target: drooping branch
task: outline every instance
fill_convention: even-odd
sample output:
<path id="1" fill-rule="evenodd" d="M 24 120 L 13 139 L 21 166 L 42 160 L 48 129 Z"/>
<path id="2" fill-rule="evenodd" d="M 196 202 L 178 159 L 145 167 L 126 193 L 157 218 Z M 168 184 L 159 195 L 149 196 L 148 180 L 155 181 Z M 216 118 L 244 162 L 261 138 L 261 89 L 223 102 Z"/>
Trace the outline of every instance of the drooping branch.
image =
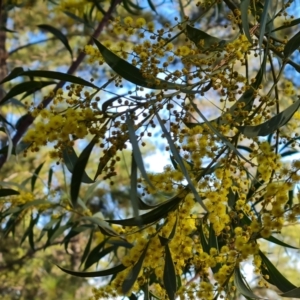
<path id="1" fill-rule="evenodd" d="M 111 18 L 113 13 L 116 8 L 123 0 L 113 0 L 108 10 L 104 15 L 103 18 L 95 30 L 92 36 L 89 40 L 87 44 L 89 45 L 93 45 L 93 38 L 98 38 L 100 34 Z M 24 116 L 18 125 L 17 130 L 12 140 L 15 147 L 29 127 L 33 122 L 35 118 L 29 113 Z M 70 75 L 74 73 L 82 62 L 86 56 L 85 52 L 81 51 L 78 56 L 73 62 L 66 73 Z M 46 107 L 50 104 L 54 97 L 47 97 L 40 103 L 41 107 Z M 59 81 L 53 91 L 55 95 L 57 90 L 63 87 L 67 83 L 64 81 Z M 3 154 L 0 158 L 0 168 L 2 167 L 6 160 L 7 155 Z"/>

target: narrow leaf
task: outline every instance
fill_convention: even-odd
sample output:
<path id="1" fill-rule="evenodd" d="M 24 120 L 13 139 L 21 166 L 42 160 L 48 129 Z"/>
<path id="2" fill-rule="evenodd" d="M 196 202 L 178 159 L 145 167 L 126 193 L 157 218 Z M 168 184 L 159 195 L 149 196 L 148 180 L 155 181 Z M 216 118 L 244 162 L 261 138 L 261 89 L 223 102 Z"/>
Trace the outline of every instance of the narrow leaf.
<path id="1" fill-rule="evenodd" d="M 286 124 L 292 117 L 294 114 L 298 109 L 300 105 L 300 99 L 283 111 L 270 119 L 264 123 L 256 126 L 237 126 L 238 130 L 246 136 L 251 138 L 259 136 L 266 136 L 275 131 Z"/>
<path id="2" fill-rule="evenodd" d="M 134 217 L 140 220 L 139 215 L 138 194 L 137 196 L 137 164 L 135 160 L 134 154 L 132 153 L 131 171 L 130 178 L 130 182 L 131 186 L 130 191 L 130 197 L 134 215 Z"/>
<path id="3" fill-rule="evenodd" d="M 75 167 L 77 160 L 78 162 L 78 157 L 73 147 L 68 146 L 70 147 L 65 147 L 63 150 L 63 160 L 67 168 L 70 172 L 72 175 L 74 171 L 74 165 Z M 86 174 L 85 170 L 82 177 L 82 182 L 85 183 L 89 184 L 95 182 Z"/>
<path id="4" fill-rule="evenodd" d="M 6 188 L 1 188 L 0 191 L 0 197 L 5 197 L 13 195 L 18 195 L 21 194 L 17 191 L 12 189 Z"/>
<path id="5" fill-rule="evenodd" d="M 292 298 L 300 298 L 300 287 L 296 288 L 282 294 L 280 294 L 281 297 Z"/>
<path id="6" fill-rule="evenodd" d="M 4 78 L 4 79 L 0 81 L 0 84 L 2 84 L 6 82 L 10 81 L 15 78 L 19 76 L 20 74 L 24 72 L 24 69 L 21 67 L 17 67 L 13 69 L 9 75 Z"/>
<path id="7" fill-rule="evenodd" d="M 284 48 L 284 56 L 287 58 L 296 50 L 299 48 L 300 44 L 300 31 L 292 37 L 287 43 Z"/>
<path id="8" fill-rule="evenodd" d="M 193 184 L 188 172 L 185 166 L 171 137 L 165 126 L 160 118 L 158 114 L 156 114 L 156 116 L 160 124 L 162 130 L 164 134 L 167 139 L 171 151 L 174 157 L 178 163 L 182 171 L 182 172 L 186 179 L 188 183 L 190 189 L 193 193 L 197 201 L 202 207 L 206 212 L 207 210 L 202 199 L 201 199 L 199 194 Z"/>
<path id="9" fill-rule="evenodd" d="M 86 270 L 95 263 L 97 263 L 104 257 L 115 250 L 115 246 L 112 246 L 104 248 L 103 249 L 100 253 L 99 251 L 97 252 L 92 251 L 86 261 L 85 265 L 84 270 Z"/>
<path id="10" fill-rule="evenodd" d="M 87 220 L 97 225 L 98 225 L 99 228 L 101 232 L 105 235 L 115 237 L 120 237 L 120 234 L 119 234 L 115 231 L 113 229 L 106 221 L 99 218 L 95 216 L 93 216 L 91 217 L 87 216 L 82 218 L 83 220 Z"/>
<path id="11" fill-rule="evenodd" d="M 155 188 L 154 187 L 149 179 L 144 166 L 143 160 L 136 136 L 133 122 L 129 115 L 128 111 L 126 114 L 126 123 L 128 128 L 129 138 L 132 145 L 133 155 L 135 162 L 139 169 L 142 175 L 149 185 L 153 188 Z"/>
<path id="12" fill-rule="evenodd" d="M 269 21 L 268 12 L 269 7 L 270 3 L 270 0 L 265 0 L 263 7 L 263 11 L 260 20 L 260 28 L 259 43 L 259 47 L 261 48 L 264 35 L 265 35 L 267 21 Z"/>
<path id="13" fill-rule="evenodd" d="M 192 93 L 191 89 L 187 85 L 183 85 L 170 82 L 160 79 L 155 79 L 159 81 L 159 84 L 155 83 L 155 80 L 147 80 L 139 69 L 121 58 L 108 49 L 103 45 L 95 38 L 94 41 L 105 61 L 115 72 L 123 78 L 134 84 L 151 89 L 166 89 L 164 88 L 173 89 L 179 89 L 188 93 Z"/>
<path id="14" fill-rule="evenodd" d="M 163 277 L 164 286 L 170 300 L 175 300 L 175 295 L 177 290 L 176 273 L 175 269 L 170 250 L 168 244 L 166 244 L 165 247 L 165 263 Z"/>
<path id="15" fill-rule="evenodd" d="M 138 261 L 132 268 L 124 281 L 122 285 L 122 292 L 125 294 L 127 294 L 130 290 L 134 284 L 137 279 L 143 264 L 143 262 L 145 258 L 149 244 L 149 242 L 148 242 L 140 257 Z"/>
<path id="16" fill-rule="evenodd" d="M 250 43 L 252 43 L 252 39 L 250 33 L 249 27 L 248 12 L 250 1 L 251 0 L 242 0 L 240 6 L 241 13 L 242 25 L 244 32 L 246 36 Z"/>
<path id="17" fill-rule="evenodd" d="M 245 283 L 240 271 L 240 267 L 236 267 L 234 271 L 234 282 L 237 289 L 243 296 L 248 297 L 251 299 L 261 299 L 261 298 L 255 295 L 248 287 Z"/>
<path id="18" fill-rule="evenodd" d="M 79 277 L 84 277 L 82 278 L 89 277 L 87 278 L 97 277 L 108 276 L 114 274 L 116 274 L 126 269 L 128 267 L 126 267 L 122 264 L 112 268 L 100 271 L 88 272 L 79 272 L 66 269 L 57 265 L 56 266 L 64 272 L 71 275 Z"/>
<path id="19" fill-rule="evenodd" d="M 31 178 L 31 190 L 33 193 L 35 185 L 35 184 L 38 176 L 45 162 L 42 163 L 38 166 L 34 172 L 33 176 Z"/>
<path id="20" fill-rule="evenodd" d="M 11 88 L 9 92 L 2 98 L 1 103 L 2 104 L 3 104 L 12 98 L 25 92 L 29 95 L 41 89 L 46 86 L 56 84 L 56 82 L 54 81 L 30 81 L 26 82 L 23 82 Z"/>
<path id="21" fill-rule="evenodd" d="M 287 244 L 284 242 L 278 239 L 273 236 L 271 236 L 267 238 L 263 238 L 268 241 L 284 247 L 295 249 L 299 249 L 300 248 L 292 246 L 288 244 Z"/>
<path id="22" fill-rule="evenodd" d="M 83 264 L 88 255 L 90 251 L 91 245 L 92 243 L 94 230 L 93 229 L 90 233 L 90 235 L 87 243 L 86 244 L 81 260 L 80 267 Z"/>
<path id="23" fill-rule="evenodd" d="M 296 288 L 298 288 L 285 278 L 271 262 L 265 255 L 262 251 L 259 251 L 259 254 L 262 260 L 262 261 L 266 267 L 266 269 L 262 270 L 262 271 L 264 275 L 268 275 L 268 278 L 265 278 L 268 282 L 274 285 L 280 290 L 283 292 L 288 292 Z"/>
<path id="24" fill-rule="evenodd" d="M 66 48 L 69 52 L 71 56 L 72 60 L 73 59 L 73 55 L 72 50 L 70 46 L 67 38 L 61 31 L 54 27 L 50 25 L 46 24 L 45 24 L 38 25 L 38 27 L 43 30 L 47 31 L 51 33 L 63 43 Z"/>
<path id="25" fill-rule="evenodd" d="M 74 166 L 72 177 L 71 179 L 70 190 L 71 201 L 74 208 L 77 204 L 77 200 L 85 168 L 87 164 L 89 157 L 96 142 L 96 138 L 93 138 L 89 144 L 87 146 L 82 152 L 78 158 Z"/>
<path id="26" fill-rule="evenodd" d="M 50 167 L 48 174 L 48 179 L 47 186 L 50 191 L 52 181 L 53 173 L 53 169 Z"/>

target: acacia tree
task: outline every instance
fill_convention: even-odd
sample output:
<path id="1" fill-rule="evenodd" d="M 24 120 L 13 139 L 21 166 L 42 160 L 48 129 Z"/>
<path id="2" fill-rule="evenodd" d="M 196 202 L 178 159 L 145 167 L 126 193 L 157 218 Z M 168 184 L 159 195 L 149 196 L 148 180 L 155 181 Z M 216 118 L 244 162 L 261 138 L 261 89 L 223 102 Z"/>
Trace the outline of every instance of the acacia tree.
<path id="1" fill-rule="evenodd" d="M 4 236 L 10 236 L 23 218 L 30 216 L 21 242 L 27 237 L 34 252 L 37 243 L 44 241 L 44 248 L 50 247 L 60 236 L 66 250 L 75 237 L 84 234 L 88 237 L 80 262 L 83 266 L 83 271 L 78 270 L 78 264 L 71 264 L 74 269 L 58 266 L 64 272 L 81 277 L 111 277 L 105 286 L 93 289 L 94 299 L 113 298 L 123 294 L 134 300 L 141 295 L 146 299 L 219 299 L 236 299 L 240 294 L 249 299 L 257 298 L 242 270 L 245 264 L 253 264 L 257 287 L 275 286 L 282 297 L 300 298 L 300 291 L 274 264 L 271 253 L 262 251 L 267 243 L 283 247 L 297 248 L 284 242 L 283 228 L 297 223 L 300 211 L 299 196 L 294 193 L 299 179 L 300 160 L 287 162 L 283 159 L 298 152 L 298 126 L 300 101 L 297 94 L 297 75 L 300 69 L 297 59 L 300 36 L 296 28 L 300 21 L 291 14 L 296 1 L 275 4 L 268 1 L 201 1 L 194 3 L 178 1 L 178 9 L 173 19 L 158 16 L 160 11 L 170 9 L 166 3 L 157 5 L 149 0 L 148 5 L 153 10 L 142 17 L 133 14 L 141 8 L 133 2 L 115 0 L 104 9 L 105 3 L 94 1 L 77 3 L 89 8 L 81 17 L 74 7 L 67 15 L 85 24 L 100 12 L 101 16 L 92 38 L 73 61 L 68 71 L 28 70 L 17 66 L 1 83 L 15 82 L 1 101 L 2 107 L 14 97 L 29 96 L 55 82 L 48 79 L 59 81 L 52 91 L 44 92 L 44 97 L 38 105 L 32 101 L 25 102 L 28 112 L 18 123 L 10 139 L 10 131 L 3 127 L 9 138 L 7 144 L 2 150 L 1 167 L 9 156 L 23 151 L 25 159 L 38 154 L 45 145 L 51 144 L 50 158 L 60 164 L 65 165 L 72 174 L 69 186 L 69 194 L 53 194 L 52 171 L 48 175 L 47 196 L 43 188 L 34 193 L 36 181 L 43 165 L 38 166 L 31 178 L 31 192 L 4 186 L 0 191 L 3 201 L 1 217 Z M 93 207 L 92 197 L 86 197 L 86 183 L 97 192 L 97 177 L 105 180 L 112 186 L 116 185 L 124 162 L 122 152 L 131 150 L 130 189 L 131 212 L 119 206 L 118 214 L 105 214 L 102 207 Z M 156 140 L 170 156 L 170 162 L 161 174 L 147 171 L 141 149 L 148 143 Z M 60 30 L 45 24 L 42 29 L 48 30 L 72 53 L 67 37 Z M 86 171 L 91 153 L 99 158 L 92 179 Z M 51 216 L 38 238 L 34 233 L 39 220 Z M 86 55 L 88 59 L 81 66 L 79 75 L 74 73 Z M 96 263 L 101 266 L 90 272 L 85 271 Z M 78 157 L 73 147 L 84 148 Z M 14 79 L 30 78 L 20 83 Z"/>

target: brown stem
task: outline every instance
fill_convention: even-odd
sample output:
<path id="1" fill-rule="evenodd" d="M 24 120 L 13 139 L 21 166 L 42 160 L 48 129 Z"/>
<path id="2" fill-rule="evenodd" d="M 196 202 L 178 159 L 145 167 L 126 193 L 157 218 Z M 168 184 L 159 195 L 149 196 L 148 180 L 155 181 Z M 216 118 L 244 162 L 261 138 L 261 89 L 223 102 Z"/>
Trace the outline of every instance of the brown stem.
<path id="1" fill-rule="evenodd" d="M 97 38 L 103 30 L 111 16 L 118 4 L 120 4 L 122 0 L 113 0 L 108 10 L 105 14 L 103 18 L 94 32 L 87 44 L 92 46 L 93 42 L 93 38 Z M 18 126 L 17 130 L 12 140 L 15 147 L 21 138 L 33 122 L 35 118 L 29 113 L 25 117 L 24 116 Z M 66 74 L 73 74 L 77 69 L 85 57 L 86 56 L 85 52 L 81 51 L 77 58 L 72 64 L 68 70 Z M 50 104 L 54 97 L 47 97 L 42 101 L 40 105 L 45 108 Z M 56 91 L 64 86 L 66 82 L 64 81 L 60 81 L 53 90 L 55 95 Z M 5 154 L 0 157 L 0 169 L 6 161 L 6 156 Z"/>

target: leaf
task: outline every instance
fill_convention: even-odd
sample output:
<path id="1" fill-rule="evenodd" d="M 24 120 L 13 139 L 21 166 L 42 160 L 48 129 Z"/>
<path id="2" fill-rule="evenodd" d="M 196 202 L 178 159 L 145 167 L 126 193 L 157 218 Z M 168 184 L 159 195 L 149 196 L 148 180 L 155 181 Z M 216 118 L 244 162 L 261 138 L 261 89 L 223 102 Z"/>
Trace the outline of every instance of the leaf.
<path id="1" fill-rule="evenodd" d="M 263 238 L 268 241 L 284 247 L 295 249 L 299 249 L 300 248 L 292 246 L 288 244 L 287 244 L 284 242 L 278 239 L 273 236 L 271 236 L 267 238 Z"/>
<path id="2" fill-rule="evenodd" d="M 177 289 L 176 273 L 175 269 L 170 250 L 168 244 L 166 244 L 165 247 L 165 263 L 163 277 L 164 286 L 166 290 L 168 296 L 170 300 L 175 300 L 175 296 Z"/>
<path id="3" fill-rule="evenodd" d="M 189 87 L 190 86 L 178 84 L 160 79 L 155 79 L 159 81 L 159 84 L 155 84 L 155 80 L 149 80 L 145 79 L 142 72 L 136 67 L 121 58 L 108 49 L 103 45 L 96 39 L 94 37 L 94 41 L 105 61 L 116 73 L 126 80 L 139 86 L 145 87 L 151 89 L 179 89 L 184 92 L 189 93 L 193 93 Z"/>
<path id="4" fill-rule="evenodd" d="M 148 3 L 152 11 L 153 10 L 156 14 L 157 12 L 155 6 L 151 0 L 147 0 Z"/>
<path id="5" fill-rule="evenodd" d="M 266 136 L 272 133 L 278 129 L 283 126 L 291 119 L 294 114 L 298 109 L 300 105 L 300 99 L 283 111 L 270 119 L 264 123 L 256 126 L 237 126 L 238 130 L 246 136 L 251 138 L 259 136 Z"/>
<path id="6" fill-rule="evenodd" d="M 160 124 L 162 130 L 168 142 L 171 151 L 174 157 L 179 165 L 181 170 L 184 175 L 190 189 L 194 195 L 197 201 L 202 207 L 206 212 L 207 210 L 202 199 L 201 199 L 199 194 L 196 190 L 195 186 L 194 186 L 187 170 L 185 166 L 171 137 L 169 133 L 163 123 L 158 114 L 156 114 L 156 116 Z"/>
<path id="7" fill-rule="evenodd" d="M 38 27 L 43 30 L 47 31 L 51 33 L 63 43 L 66 48 L 69 52 L 71 56 L 71 57 L 73 61 L 73 55 L 72 50 L 70 46 L 67 38 L 61 31 L 54 27 L 50 25 L 46 24 L 45 24 L 38 25 Z"/>
<path id="8" fill-rule="evenodd" d="M 119 95 L 117 96 L 116 96 L 110 99 L 105 101 L 102 105 L 102 112 L 105 113 L 106 113 L 108 107 L 111 106 L 112 106 L 113 102 L 114 102 L 124 96 L 125 95 Z"/>
<path id="9" fill-rule="evenodd" d="M 272 32 L 273 32 L 283 29 L 291 27 L 299 24 L 300 22 L 300 18 L 296 18 L 298 19 L 294 19 L 290 21 L 285 25 L 283 25 L 272 30 Z"/>
<path id="10" fill-rule="evenodd" d="M 264 254 L 262 251 L 259 251 L 259 254 L 262 260 L 262 261 L 266 267 L 266 269 L 263 269 L 262 272 L 264 275 L 268 275 L 270 277 L 266 278 L 265 276 L 265 280 L 274 285 L 281 291 L 284 292 L 288 292 L 298 287 L 295 286 L 283 276 L 271 262 Z"/>
<path id="11" fill-rule="evenodd" d="M 80 266 L 81 266 L 87 257 L 90 251 L 90 248 L 92 243 L 94 230 L 93 229 L 90 233 L 90 235 L 87 243 L 82 256 Z"/>
<path id="12" fill-rule="evenodd" d="M 126 122 L 128 129 L 129 139 L 132 145 L 133 157 L 135 161 L 135 162 L 139 169 L 142 175 L 149 185 L 154 189 L 154 187 L 149 179 L 144 166 L 143 160 L 136 136 L 133 122 L 129 115 L 128 111 L 126 114 Z"/>
<path id="13" fill-rule="evenodd" d="M 5 197 L 13 195 L 18 195 L 21 194 L 17 191 L 12 189 L 6 188 L 1 188 L 0 191 L 0 197 Z"/>
<path id="14" fill-rule="evenodd" d="M 283 153 L 280 154 L 281 157 L 285 157 L 297 154 L 300 152 L 296 150 L 290 150 L 288 151 L 287 151 Z"/>
<path id="15" fill-rule="evenodd" d="M 161 204 L 154 205 L 150 205 L 146 203 L 139 198 L 137 199 L 138 201 L 138 206 L 139 210 L 148 210 L 153 209 L 159 206 Z"/>
<path id="16" fill-rule="evenodd" d="M 64 272 L 71 275 L 79 277 L 90 277 L 88 278 L 97 277 L 108 276 L 114 274 L 116 274 L 126 269 L 127 267 L 122 264 L 112 268 L 100 271 L 88 272 L 78 272 L 66 269 L 57 265 L 56 266 Z"/>
<path id="17" fill-rule="evenodd" d="M 101 252 L 97 251 L 91 251 L 90 255 L 88 257 L 85 264 L 84 270 L 86 270 L 95 263 L 97 263 L 101 260 L 100 259 L 104 257 L 115 250 L 115 246 L 112 246 L 104 248 L 103 249 Z"/>
<path id="18" fill-rule="evenodd" d="M 130 196 L 131 202 L 133 209 L 134 217 L 138 220 L 140 220 L 139 215 L 139 209 L 137 191 L 137 165 L 134 156 L 133 152 L 132 155 L 131 171 L 130 178 Z"/>
<path id="19" fill-rule="evenodd" d="M 31 178 L 31 190 L 33 193 L 35 185 L 37 177 L 38 177 L 38 175 L 42 168 L 45 162 L 42 163 L 38 166 L 34 172 L 33 176 Z"/>
<path id="20" fill-rule="evenodd" d="M 287 292 L 286 292 L 282 294 L 280 294 L 281 297 L 292 298 L 300 298 L 300 287 L 296 288 Z"/>
<path id="21" fill-rule="evenodd" d="M 200 237 L 201 245 L 204 251 L 204 252 L 209 253 L 210 247 L 204 234 L 203 229 L 203 224 L 200 224 L 198 228 L 198 230 Z"/>
<path id="22" fill-rule="evenodd" d="M 250 33 L 249 28 L 248 11 L 250 3 L 250 0 L 242 0 L 240 6 L 241 16 L 242 22 L 242 26 L 245 34 L 250 43 L 252 43 L 252 39 Z"/>
<path id="23" fill-rule="evenodd" d="M 252 299 L 262 299 L 254 294 L 248 287 L 245 283 L 240 271 L 240 267 L 236 267 L 234 271 L 234 283 L 237 289 L 243 296 L 248 297 Z"/>
<path id="24" fill-rule="evenodd" d="M 263 7 L 263 11 L 261 16 L 260 19 L 260 26 L 259 43 L 259 48 L 261 48 L 264 35 L 265 35 L 267 21 L 269 21 L 269 18 L 268 11 L 270 3 L 270 0 L 265 0 Z"/>
<path id="25" fill-rule="evenodd" d="M 122 293 L 127 294 L 130 290 L 134 284 L 137 279 L 143 264 L 143 262 L 145 258 L 149 244 L 149 242 L 148 242 L 139 259 L 137 263 L 134 265 L 125 279 L 122 285 Z"/>
<path id="26" fill-rule="evenodd" d="M 24 69 L 21 67 L 17 67 L 13 69 L 10 73 L 10 74 L 0 81 L 0 84 L 2 84 L 13 79 L 17 77 L 22 73 L 24 72 Z"/>
<path id="27" fill-rule="evenodd" d="M 284 48 L 284 54 L 285 58 L 288 58 L 295 50 L 299 48 L 300 44 L 300 31 L 292 37 L 286 44 Z"/>
<path id="28" fill-rule="evenodd" d="M 140 215 L 141 221 L 143 225 L 149 224 L 159 220 L 168 214 L 169 212 L 174 210 L 182 200 L 189 192 L 186 188 L 178 195 L 166 201 L 162 204 L 160 205 L 156 208 L 149 212 L 144 214 L 145 215 Z M 106 220 L 108 223 L 117 224 L 125 226 L 139 226 L 140 224 L 141 223 L 134 218 L 127 218 L 129 219 L 119 220 Z"/>
<path id="29" fill-rule="evenodd" d="M 115 231 L 113 229 L 106 221 L 101 219 L 96 216 L 92 216 L 92 217 L 87 216 L 82 218 L 83 220 L 87 220 L 97 225 L 98 225 L 99 228 L 101 232 L 105 235 L 111 236 L 114 237 L 120 237 L 120 234 L 119 234 Z"/>
<path id="30" fill-rule="evenodd" d="M 74 168 L 75 165 L 78 160 L 78 157 L 73 147 L 68 146 L 63 149 L 63 160 L 67 168 L 70 172 L 72 174 L 73 174 Z M 87 184 L 94 183 L 94 180 L 93 180 L 87 175 L 85 171 L 84 172 L 82 178 L 82 182 Z"/>
<path id="31" fill-rule="evenodd" d="M 23 82 L 11 88 L 9 92 L 2 98 L 1 103 L 2 104 L 3 104 L 12 98 L 25 92 L 29 95 L 43 88 L 43 87 L 55 84 L 57 83 L 54 81 L 29 81 L 27 82 Z"/>
<path id="32" fill-rule="evenodd" d="M 193 41 L 199 50 L 206 51 L 208 50 L 213 51 L 218 51 L 223 50 L 226 44 L 226 41 L 220 39 L 212 36 L 203 31 L 193 27 L 187 24 L 186 29 L 187 37 L 192 41 Z M 202 45 L 202 41 L 204 42 Z"/>
<path id="33" fill-rule="evenodd" d="M 89 157 L 96 142 L 95 136 L 82 152 L 78 158 L 74 166 L 73 173 L 71 179 L 70 189 L 71 201 L 74 208 L 77 204 L 77 200 L 82 180 Z"/>
<path id="34" fill-rule="evenodd" d="M 17 77 L 21 76 L 38 77 L 53 79 L 59 80 L 84 86 L 91 87 L 95 89 L 99 88 L 90 82 L 85 80 L 80 77 L 78 77 L 64 73 L 55 71 L 36 70 L 30 71 L 32 70 L 26 71 L 24 71 L 21 67 L 20 69 L 16 68 L 5 78 L 0 82 L 0 84 L 13 79 Z"/>
<path id="35" fill-rule="evenodd" d="M 53 170 L 51 166 L 48 173 L 48 179 L 47 186 L 49 190 L 51 189 L 51 185 L 53 174 Z"/>

